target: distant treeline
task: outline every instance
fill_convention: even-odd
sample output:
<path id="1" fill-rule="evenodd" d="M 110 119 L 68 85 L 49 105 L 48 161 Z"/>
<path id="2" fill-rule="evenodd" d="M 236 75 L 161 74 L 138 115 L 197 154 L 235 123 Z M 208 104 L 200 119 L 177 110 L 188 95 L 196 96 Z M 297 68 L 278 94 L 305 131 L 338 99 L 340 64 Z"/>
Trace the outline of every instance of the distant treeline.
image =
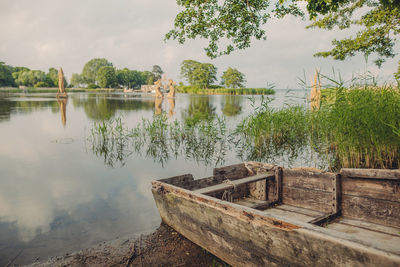
<path id="1" fill-rule="evenodd" d="M 8 65 L 7 66 L 4 62 L 0 62 L 0 86 L 3 87 L 7 86 L 12 87 L 22 86 L 33 87 L 58 87 L 58 70 L 54 68 L 50 68 L 47 73 L 40 70 L 31 70 L 26 67 L 16 67 Z M 64 78 L 64 84 L 68 85 L 67 82 Z"/>
<path id="2" fill-rule="evenodd" d="M 156 80 L 160 79 L 163 72 L 160 66 L 156 65 L 153 66 L 152 71 L 145 71 L 131 70 L 127 68 L 120 69 L 116 69 L 111 62 L 104 58 L 94 58 L 85 64 L 81 73 L 73 73 L 69 83 L 64 77 L 64 84 L 69 87 L 85 87 L 91 89 L 100 88 L 138 88 L 144 84 L 153 84 Z M 15 67 L 0 61 L 0 87 L 16 87 L 20 86 L 33 87 L 58 87 L 58 70 L 54 68 L 50 68 L 47 73 L 40 70 L 32 70 L 26 67 Z"/>
<path id="3" fill-rule="evenodd" d="M 186 86 L 180 85 L 182 86 L 177 86 L 177 92 L 181 93 L 196 94 L 205 94 L 228 95 L 270 95 L 275 94 L 275 90 L 271 88 L 225 88 L 221 86 L 215 85 L 210 85 L 210 86 L 206 88 L 202 88 L 195 86 Z"/>

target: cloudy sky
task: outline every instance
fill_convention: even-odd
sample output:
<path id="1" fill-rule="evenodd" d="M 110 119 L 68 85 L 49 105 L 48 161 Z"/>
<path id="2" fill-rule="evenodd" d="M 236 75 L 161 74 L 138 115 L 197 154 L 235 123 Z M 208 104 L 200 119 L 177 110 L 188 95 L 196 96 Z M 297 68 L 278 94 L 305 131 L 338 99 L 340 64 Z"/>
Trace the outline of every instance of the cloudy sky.
<path id="1" fill-rule="evenodd" d="M 346 36 L 342 33 L 317 30 L 304 30 L 307 23 L 295 18 L 288 18 L 278 21 L 271 21 L 266 27 L 268 35 L 267 41 L 255 41 L 250 49 L 212 60 L 208 59 L 203 50 L 206 40 L 194 40 L 180 46 L 176 41 L 163 41 L 165 33 L 172 27 L 175 16 L 179 9 L 174 0 L 147 1 L 143 0 L 71 0 L 67 1 L 51 0 L 18 0 L 0 1 L 0 60 L 14 66 L 26 66 L 32 69 L 40 69 L 45 71 L 50 67 L 62 66 L 66 75 L 70 77 L 71 73 L 80 73 L 85 63 L 94 57 L 105 57 L 118 68 L 126 67 L 139 70 L 150 70 L 153 65 L 159 64 L 168 76 L 179 81 L 179 73 L 180 63 L 187 58 L 203 62 L 210 62 L 218 67 L 219 77 L 228 66 L 237 68 L 247 76 L 247 87 L 261 87 L 273 82 L 280 88 L 298 88 L 298 78 L 304 77 L 305 72 L 308 81 L 316 68 L 327 74 L 331 74 L 334 67 L 348 80 L 353 75 L 363 73 L 366 69 L 386 80 L 396 71 L 398 58 L 389 60 L 380 70 L 360 56 L 342 62 L 312 57 L 315 52 L 329 49 L 331 39 Z"/>

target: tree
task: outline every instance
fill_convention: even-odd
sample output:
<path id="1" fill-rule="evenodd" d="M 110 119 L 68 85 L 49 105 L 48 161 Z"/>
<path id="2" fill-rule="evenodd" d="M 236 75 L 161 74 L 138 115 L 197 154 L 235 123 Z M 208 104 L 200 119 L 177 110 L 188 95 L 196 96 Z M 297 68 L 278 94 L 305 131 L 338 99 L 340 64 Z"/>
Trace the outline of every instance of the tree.
<path id="1" fill-rule="evenodd" d="M 134 88 L 141 87 L 139 86 L 145 82 L 142 83 L 142 77 L 139 71 L 134 70 L 130 70 L 127 68 L 125 68 L 121 70 L 117 70 L 117 83 L 121 86 L 129 88 Z"/>
<path id="2" fill-rule="evenodd" d="M 111 66 L 102 66 L 104 67 L 100 67 L 96 75 L 98 82 L 100 87 L 105 88 L 110 88 L 116 85 L 117 81 L 116 72 L 115 73 L 115 68 Z"/>
<path id="3" fill-rule="evenodd" d="M 81 75 L 83 80 L 86 84 L 92 83 L 96 84 L 99 83 L 98 76 L 97 77 L 98 72 L 101 67 L 113 67 L 113 64 L 106 59 L 104 58 L 94 58 L 85 64 Z"/>
<path id="4" fill-rule="evenodd" d="M 152 69 L 152 73 L 153 73 L 155 81 L 156 80 L 158 80 L 162 78 L 162 74 L 164 73 L 159 65 L 154 65 Z"/>
<path id="5" fill-rule="evenodd" d="M 251 39 L 266 39 L 266 33 L 262 26 L 272 17 L 281 18 L 289 14 L 302 17 L 306 16 L 299 6 L 303 2 L 292 0 L 276 0 L 272 2 L 265 0 L 245 0 L 201 1 L 189 0 L 185 1 L 177 0 L 178 5 L 182 6 L 183 10 L 176 15 L 174 28 L 167 33 L 165 38 L 178 40 L 182 44 L 188 39 L 194 39 L 198 37 L 208 39 L 209 43 L 205 50 L 208 56 L 212 58 L 221 55 L 230 53 L 236 49 L 243 49 L 251 46 Z M 394 48 L 396 41 L 396 37 L 400 32 L 400 1 L 396 0 L 307 0 L 307 10 L 310 20 L 315 21 L 308 27 L 317 27 L 330 30 L 336 27 L 341 30 L 350 28 L 354 26 L 358 29 L 356 36 L 332 41 L 333 50 L 317 53 L 315 56 L 330 57 L 341 60 L 353 56 L 358 52 L 362 53 L 367 56 L 374 54 L 378 55 L 375 62 L 379 67 L 385 59 L 395 56 Z M 230 42 L 223 48 L 219 49 L 220 41 L 226 39 Z"/>
<path id="6" fill-rule="evenodd" d="M 245 75 L 236 69 L 234 68 L 228 67 L 228 68 L 223 74 L 221 77 L 222 81 L 221 84 L 226 84 L 224 85 L 228 88 L 237 88 L 245 86 L 242 84 L 246 81 L 245 76 Z"/>
<path id="7" fill-rule="evenodd" d="M 75 73 L 74 72 L 71 76 L 70 82 L 71 86 L 76 87 L 80 87 L 85 83 L 80 74 Z"/>
<path id="8" fill-rule="evenodd" d="M 156 81 L 155 77 L 153 73 L 149 71 L 144 71 L 140 73 L 141 77 L 141 84 L 145 84 L 150 85 L 154 84 L 155 80 Z"/>
<path id="9" fill-rule="evenodd" d="M 15 85 L 13 76 L 12 75 L 12 67 L 7 65 L 6 66 L 4 62 L 0 62 L 0 86 L 13 86 Z"/>
<path id="10" fill-rule="evenodd" d="M 34 86 L 38 84 L 40 82 L 44 82 L 39 84 L 40 86 L 44 86 L 44 85 L 48 86 L 47 82 L 46 75 L 43 71 L 37 70 L 21 70 L 23 71 L 16 72 L 15 78 L 16 77 L 15 83 L 18 85 L 29 86 Z M 13 75 L 14 77 L 14 72 Z"/>
<path id="11" fill-rule="evenodd" d="M 181 75 L 187 80 L 190 85 L 194 86 L 198 86 L 201 88 L 206 88 L 217 80 L 216 76 L 217 68 L 213 65 L 209 63 L 202 63 L 192 60 L 184 60 L 181 65 Z"/>

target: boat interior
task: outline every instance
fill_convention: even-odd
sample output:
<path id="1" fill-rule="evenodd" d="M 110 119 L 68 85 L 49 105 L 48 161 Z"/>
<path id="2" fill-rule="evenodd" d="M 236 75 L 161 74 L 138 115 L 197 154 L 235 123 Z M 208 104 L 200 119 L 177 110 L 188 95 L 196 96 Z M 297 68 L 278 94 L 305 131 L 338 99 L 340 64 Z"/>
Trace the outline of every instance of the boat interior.
<path id="1" fill-rule="evenodd" d="M 308 223 L 343 233 L 346 239 L 388 252 L 400 255 L 400 170 L 343 169 L 338 173 L 325 172 L 311 168 L 286 169 L 273 165 L 256 162 L 247 162 L 220 168 L 215 168 L 213 176 L 201 179 L 195 179 L 189 174 L 163 179 L 159 181 L 215 198 L 262 211 L 265 215 L 283 219 Z"/>

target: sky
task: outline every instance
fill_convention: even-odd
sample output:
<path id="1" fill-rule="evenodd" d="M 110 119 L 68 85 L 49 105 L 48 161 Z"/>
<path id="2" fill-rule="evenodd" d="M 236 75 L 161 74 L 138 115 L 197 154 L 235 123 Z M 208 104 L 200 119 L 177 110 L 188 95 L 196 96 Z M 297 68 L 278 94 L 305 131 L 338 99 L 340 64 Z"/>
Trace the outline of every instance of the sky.
<path id="1" fill-rule="evenodd" d="M 276 88 L 300 88 L 299 79 L 305 79 L 309 84 L 316 69 L 329 76 L 339 72 L 345 81 L 369 71 L 373 73 L 383 82 L 388 80 L 396 70 L 399 57 L 388 60 L 380 70 L 373 63 L 371 59 L 367 61 L 360 55 L 344 61 L 313 57 L 314 53 L 331 49 L 331 39 L 347 36 L 345 32 L 304 29 L 308 22 L 292 17 L 271 21 L 265 27 L 267 34 L 267 41 L 253 41 L 251 48 L 212 60 L 207 57 L 203 49 L 207 45 L 207 40 L 191 40 L 182 45 L 173 40 L 164 42 L 164 34 L 173 27 L 174 18 L 180 9 L 174 0 L 147 1 L 141 0 L 71 0 L 67 1 L 53 0 L 16 0 L 8 1 L 2 0 L 0 4 L 0 60 L 12 66 L 24 66 L 45 71 L 52 67 L 62 67 L 68 79 L 74 73 L 81 73 L 85 63 L 93 58 L 105 58 L 112 62 L 116 68 L 128 68 L 138 70 L 151 70 L 153 65 L 160 65 L 168 77 L 178 82 L 184 80 L 179 75 L 181 61 L 188 59 L 215 64 L 218 69 L 218 78 L 229 67 L 236 68 L 245 74 L 247 80 L 246 87 L 264 87 L 268 84 L 275 84 Z"/>

